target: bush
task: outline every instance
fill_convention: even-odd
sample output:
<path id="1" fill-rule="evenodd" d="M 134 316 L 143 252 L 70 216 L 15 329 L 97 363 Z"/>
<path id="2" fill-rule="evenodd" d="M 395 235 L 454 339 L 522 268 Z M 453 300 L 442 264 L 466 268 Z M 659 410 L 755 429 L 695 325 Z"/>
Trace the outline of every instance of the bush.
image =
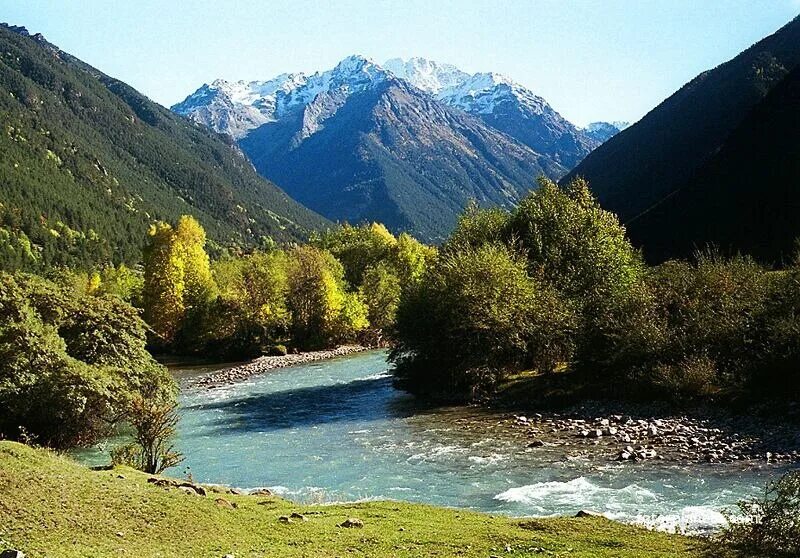
<path id="1" fill-rule="evenodd" d="M 112 455 L 112 462 L 124 463 L 150 474 L 158 474 L 180 463 L 183 459 L 182 455 L 175 450 L 171 442 L 175 435 L 178 420 L 177 405 L 174 399 L 161 397 L 156 393 L 147 393 L 143 395 L 136 395 L 129 403 L 126 415 L 128 421 L 134 429 L 134 444 L 130 444 L 119 449 Z"/>
<path id="2" fill-rule="evenodd" d="M 396 364 L 395 373 L 401 387 L 416 393 L 441 395 L 447 393 L 456 398 L 471 398 L 488 389 L 508 371 L 533 361 L 538 365 L 551 367 L 554 360 L 569 352 L 568 344 L 558 342 L 570 336 L 561 334 L 569 321 L 554 291 L 544 284 L 535 281 L 527 275 L 525 260 L 503 245 L 486 245 L 476 248 L 467 248 L 443 253 L 434 266 L 429 269 L 418 286 L 402 298 L 397 315 L 397 341 L 390 356 Z"/>
<path id="3" fill-rule="evenodd" d="M 174 397 L 174 382 L 166 370 L 152 359 L 145 349 L 145 327 L 136 311 L 116 298 L 76 294 L 70 289 L 33 276 L 0 274 L 0 409 L 0 435 L 16 440 L 22 428 L 39 443 L 59 448 L 90 444 L 109 433 L 114 424 L 125 417 L 128 404 L 143 388 L 152 389 L 166 397 Z"/>
<path id="4" fill-rule="evenodd" d="M 742 501 L 738 506 L 742 518 L 737 517 L 730 519 L 727 527 L 715 542 L 723 547 L 733 548 L 740 556 L 771 558 L 794 558 L 800 555 L 800 471 L 793 471 L 786 474 L 779 480 L 768 484 L 763 497 Z"/>

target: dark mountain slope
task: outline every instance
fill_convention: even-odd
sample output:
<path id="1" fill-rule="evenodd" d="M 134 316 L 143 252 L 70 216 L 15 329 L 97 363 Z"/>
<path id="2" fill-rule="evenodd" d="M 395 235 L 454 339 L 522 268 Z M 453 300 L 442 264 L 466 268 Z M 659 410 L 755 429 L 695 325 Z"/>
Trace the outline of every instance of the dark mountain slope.
<path id="1" fill-rule="evenodd" d="M 752 255 L 765 262 L 780 263 L 791 258 L 795 249 L 794 239 L 800 236 L 800 66 L 785 78 L 753 109 L 720 150 L 684 188 L 628 224 L 629 235 L 645 247 L 645 256 L 654 261 L 683 256 L 696 249 L 713 243 L 724 252 L 740 251 Z"/>
<path id="2" fill-rule="evenodd" d="M 502 133 L 489 127 L 479 119 L 442 103 L 402 80 L 390 77 L 372 87 L 356 92 L 335 89 L 318 95 L 296 115 L 263 125 L 240 140 L 240 144 L 262 174 L 282 185 L 291 196 L 329 218 L 357 221 L 365 219 L 382 221 L 395 230 L 407 230 L 427 240 L 440 240 L 451 230 L 457 216 L 472 197 L 482 204 L 511 205 L 534 186 L 538 175 L 558 176 L 566 172 L 563 168 Z"/>
<path id="3" fill-rule="evenodd" d="M 0 267 L 39 267 L 59 264 L 88 265 L 109 261 L 138 261 L 148 224 L 157 219 L 173 220 L 182 214 L 194 214 L 206 228 L 213 245 L 252 245 L 268 234 L 280 240 L 304 237 L 307 230 L 322 226 L 326 221 L 293 201 L 275 186 L 259 177 L 245 157 L 225 139 L 168 111 L 121 82 L 107 76 L 46 42 L 40 35 L 29 36 L 24 29 L 1 26 L 0 37 L 0 152 Z"/>
<path id="4" fill-rule="evenodd" d="M 698 76 L 662 103 L 637 123 L 613 137 L 590 154 L 564 180 L 576 175 L 586 177 L 604 207 L 619 214 L 623 221 L 628 221 L 665 198 L 692 178 L 699 167 L 718 151 L 727 138 L 758 102 L 800 62 L 800 18 L 796 18 L 774 34 L 764 39 L 728 62 Z"/>

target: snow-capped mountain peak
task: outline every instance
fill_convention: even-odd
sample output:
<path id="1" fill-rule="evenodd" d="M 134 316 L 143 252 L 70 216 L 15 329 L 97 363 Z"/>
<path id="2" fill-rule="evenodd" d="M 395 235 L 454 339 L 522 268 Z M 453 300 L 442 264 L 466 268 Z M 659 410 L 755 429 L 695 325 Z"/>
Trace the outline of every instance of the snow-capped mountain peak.
<path id="1" fill-rule="evenodd" d="M 458 85 L 471 76 L 452 65 L 435 62 L 424 58 L 415 57 L 407 60 L 396 58 L 388 60 L 383 64 L 384 68 L 399 78 L 406 80 L 414 86 L 427 92 L 435 94 L 442 90 Z"/>
<path id="2" fill-rule="evenodd" d="M 364 90 L 384 81 L 390 77 L 389 73 L 373 61 L 361 55 L 351 55 L 342 60 L 332 69 L 310 75 L 302 73 L 285 73 L 266 81 L 238 81 L 234 82 L 218 79 L 202 86 L 182 102 L 173 106 L 172 110 L 239 140 L 251 130 L 265 123 L 275 121 L 304 108 L 322 92 L 340 91 L 346 94 Z"/>

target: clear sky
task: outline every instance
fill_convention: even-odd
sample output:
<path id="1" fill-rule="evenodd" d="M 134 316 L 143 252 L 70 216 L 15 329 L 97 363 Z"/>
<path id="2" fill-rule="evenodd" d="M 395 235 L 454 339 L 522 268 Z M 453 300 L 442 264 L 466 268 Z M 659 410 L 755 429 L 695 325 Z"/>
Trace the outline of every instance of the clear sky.
<path id="1" fill-rule="evenodd" d="M 44 34 L 54 44 L 133 86 L 168 107 L 212 79 L 267 79 L 283 72 L 325 70 L 349 54 L 362 54 L 380 63 L 391 57 L 420 56 L 457 65 L 468 72 L 495 71 L 507 75 L 546 98 L 561 114 L 581 125 L 596 120 L 636 120 L 699 72 L 723 62 L 786 23 L 800 12 L 800 0 L 393 0 L 286 1 L 282 0 L 206 0 L 171 2 L 164 0 L 0 0 L 0 19 Z"/>

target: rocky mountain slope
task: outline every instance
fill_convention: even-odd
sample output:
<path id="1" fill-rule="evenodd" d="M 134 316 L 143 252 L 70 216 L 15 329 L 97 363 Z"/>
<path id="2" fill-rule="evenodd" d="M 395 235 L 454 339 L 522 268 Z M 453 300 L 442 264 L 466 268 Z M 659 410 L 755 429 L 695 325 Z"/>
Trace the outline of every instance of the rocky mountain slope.
<path id="1" fill-rule="evenodd" d="M 281 185 L 295 199 L 331 219 L 352 221 L 371 220 L 382 221 L 395 230 L 406 230 L 430 241 L 443 239 L 470 198 L 487 205 L 511 205 L 532 188 L 538 175 L 561 177 L 569 168 L 489 125 L 484 120 L 440 100 L 364 57 L 350 56 L 330 70 L 308 76 L 301 74 L 285 75 L 270 81 L 232 84 L 221 82 L 204 86 L 172 110 L 238 139 L 240 145 L 263 175 Z M 230 112 L 229 106 L 249 109 Z M 461 75 L 451 69 L 453 81 Z M 251 129 L 242 131 L 245 121 Z"/>
<path id="2" fill-rule="evenodd" d="M 497 74 L 468 74 L 455 67 L 418 58 L 407 61 L 395 59 L 379 65 L 361 56 L 350 56 L 330 70 L 313 74 L 285 74 L 271 80 L 231 83 L 219 80 L 205 85 L 171 109 L 236 140 L 262 174 L 282 186 L 294 198 L 333 220 L 380 220 L 396 230 L 407 230 L 433 242 L 444 237 L 469 199 L 474 198 L 481 204 L 511 205 L 533 186 L 540 173 L 556 179 L 564 174 L 601 141 L 570 123 L 532 92 Z"/>

